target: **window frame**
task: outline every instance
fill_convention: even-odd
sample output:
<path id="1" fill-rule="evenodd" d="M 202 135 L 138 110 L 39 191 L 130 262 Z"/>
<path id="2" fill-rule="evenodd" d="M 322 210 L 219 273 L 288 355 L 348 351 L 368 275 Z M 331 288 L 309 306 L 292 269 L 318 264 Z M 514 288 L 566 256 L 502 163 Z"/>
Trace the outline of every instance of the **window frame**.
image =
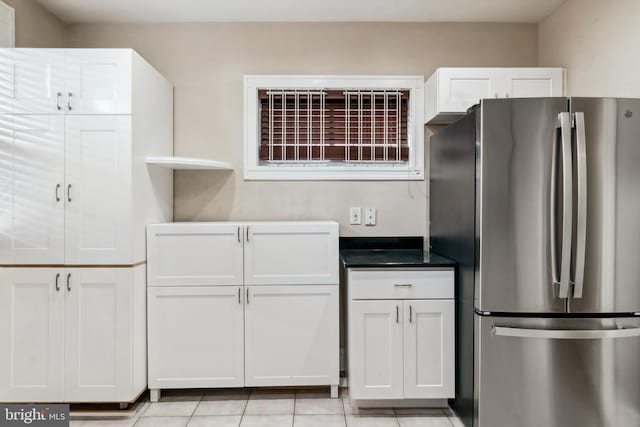
<path id="1" fill-rule="evenodd" d="M 329 75 L 244 75 L 244 180 L 382 180 L 386 181 L 405 180 L 424 180 L 424 76 L 412 75 L 403 76 Z M 407 137 L 409 148 L 409 161 L 402 165 L 394 164 L 361 164 L 318 166 L 302 165 L 298 166 L 288 165 L 261 165 L 258 152 L 260 147 L 259 126 L 260 104 L 258 90 L 263 89 L 279 89 L 281 88 L 304 89 L 402 89 L 409 90 L 409 115 L 407 121 Z"/>

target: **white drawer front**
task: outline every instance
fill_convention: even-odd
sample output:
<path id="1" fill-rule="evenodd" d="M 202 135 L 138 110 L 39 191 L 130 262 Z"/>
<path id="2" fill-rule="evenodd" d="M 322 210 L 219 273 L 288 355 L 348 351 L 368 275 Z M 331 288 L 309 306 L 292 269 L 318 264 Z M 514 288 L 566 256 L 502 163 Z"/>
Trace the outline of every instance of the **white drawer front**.
<path id="1" fill-rule="evenodd" d="M 384 269 L 348 269 L 348 278 L 350 299 L 454 299 L 454 269 L 392 269 L 386 268 Z"/>

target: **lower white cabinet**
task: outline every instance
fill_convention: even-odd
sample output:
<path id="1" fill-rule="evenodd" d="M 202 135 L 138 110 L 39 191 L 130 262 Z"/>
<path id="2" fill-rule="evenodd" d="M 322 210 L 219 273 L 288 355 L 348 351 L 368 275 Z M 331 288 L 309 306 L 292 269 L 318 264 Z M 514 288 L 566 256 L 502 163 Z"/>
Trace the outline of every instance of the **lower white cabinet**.
<path id="1" fill-rule="evenodd" d="M 156 389 L 181 387 L 244 387 L 244 342 L 243 338 L 244 314 L 242 287 L 227 286 L 175 287 L 148 287 L 149 349 L 149 388 Z"/>
<path id="2" fill-rule="evenodd" d="M 338 385 L 339 361 L 339 340 L 338 285 L 295 285 L 293 286 L 258 286 L 247 288 L 245 311 L 245 385 L 250 386 L 325 385 L 332 384 Z"/>
<path id="3" fill-rule="evenodd" d="M 0 346 L 0 401 L 9 402 L 126 402 L 134 400 L 146 386 L 145 365 L 146 358 L 144 318 L 145 266 L 133 268 L 6 268 L 0 269 L 0 336 L 7 337 L 6 345 Z"/>
<path id="4" fill-rule="evenodd" d="M 366 270 L 348 269 L 348 367 L 350 397 L 355 400 L 378 399 L 447 399 L 455 396 L 455 305 L 453 297 L 453 270 L 410 270 L 394 269 Z M 448 294 L 444 292 L 443 281 L 448 276 L 450 285 Z M 367 292 L 366 288 L 367 282 L 376 284 Z M 428 299 L 430 291 L 434 293 L 435 299 Z M 411 299 L 411 295 L 420 295 L 420 299 Z"/>

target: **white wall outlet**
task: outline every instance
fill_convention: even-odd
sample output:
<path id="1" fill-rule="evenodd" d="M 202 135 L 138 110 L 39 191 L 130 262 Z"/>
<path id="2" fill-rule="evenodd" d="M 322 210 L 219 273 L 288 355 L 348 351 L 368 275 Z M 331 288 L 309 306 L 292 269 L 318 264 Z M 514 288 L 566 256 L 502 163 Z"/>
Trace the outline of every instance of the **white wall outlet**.
<path id="1" fill-rule="evenodd" d="M 376 217 L 377 213 L 376 212 L 376 208 L 366 208 L 365 213 L 365 225 L 370 226 L 375 226 L 376 224 Z"/>
<path id="2" fill-rule="evenodd" d="M 362 222 L 362 209 L 359 207 L 351 207 L 350 210 L 350 224 L 353 225 L 360 225 Z"/>

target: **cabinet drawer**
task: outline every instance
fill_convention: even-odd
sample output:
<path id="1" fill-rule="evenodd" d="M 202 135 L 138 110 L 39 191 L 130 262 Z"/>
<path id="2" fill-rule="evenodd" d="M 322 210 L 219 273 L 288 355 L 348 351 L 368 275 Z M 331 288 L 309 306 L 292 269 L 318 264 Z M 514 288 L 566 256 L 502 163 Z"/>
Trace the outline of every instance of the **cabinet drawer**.
<path id="1" fill-rule="evenodd" d="M 454 299 L 454 269 L 388 269 L 384 269 L 348 269 L 348 278 L 350 299 Z"/>

